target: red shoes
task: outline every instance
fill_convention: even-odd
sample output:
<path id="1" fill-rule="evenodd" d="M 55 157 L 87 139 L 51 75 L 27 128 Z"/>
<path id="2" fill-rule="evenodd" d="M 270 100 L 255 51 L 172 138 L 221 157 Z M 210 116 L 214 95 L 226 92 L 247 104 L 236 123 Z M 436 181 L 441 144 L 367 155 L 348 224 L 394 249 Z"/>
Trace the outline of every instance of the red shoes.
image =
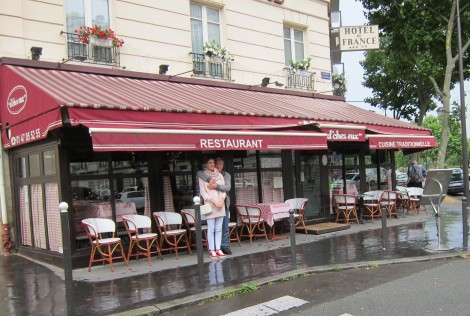
<path id="1" fill-rule="evenodd" d="M 210 258 L 212 259 L 216 259 L 220 257 L 225 257 L 225 254 L 220 249 L 218 250 L 209 251 Z"/>

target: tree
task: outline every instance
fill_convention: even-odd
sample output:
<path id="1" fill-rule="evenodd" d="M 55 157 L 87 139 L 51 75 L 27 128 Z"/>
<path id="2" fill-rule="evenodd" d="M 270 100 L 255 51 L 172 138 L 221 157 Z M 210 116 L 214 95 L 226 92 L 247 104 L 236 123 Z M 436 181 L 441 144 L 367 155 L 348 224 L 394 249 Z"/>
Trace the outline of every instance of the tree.
<path id="1" fill-rule="evenodd" d="M 444 164 L 450 132 L 449 120 L 450 106 L 450 92 L 458 80 L 458 73 L 456 66 L 458 59 L 458 52 L 456 24 L 456 0 L 447 1 L 433 0 L 360 0 L 367 10 L 366 15 L 371 24 L 378 24 L 381 32 L 381 37 L 385 38 L 390 53 L 394 52 L 397 56 L 404 56 L 403 63 L 407 68 L 402 68 L 404 72 L 416 72 L 420 77 L 428 79 L 434 89 L 434 92 L 444 109 L 444 113 L 442 117 L 442 132 L 438 152 L 438 167 L 442 168 Z M 470 32 L 462 32 L 462 52 L 464 59 L 464 67 L 467 77 L 470 71 L 468 65 L 470 61 L 468 50 L 470 43 Z M 460 13 L 462 30 L 470 30 L 470 8 L 467 0 Z M 407 79 L 409 75 L 404 75 Z"/>
<path id="2" fill-rule="evenodd" d="M 381 36 L 381 49 L 367 52 L 365 60 L 361 62 L 365 72 L 363 85 L 372 89 L 373 93 L 373 98 L 366 98 L 366 102 L 370 103 L 372 106 L 381 108 L 386 111 L 391 110 L 395 119 L 404 119 L 415 122 L 419 125 L 422 125 L 422 121 L 427 111 L 437 108 L 433 98 L 437 97 L 435 93 L 434 88 L 429 80 L 418 72 L 414 71 L 403 71 L 403 69 L 413 69 L 415 65 L 401 52 L 397 52 L 391 47 L 387 35 Z"/>

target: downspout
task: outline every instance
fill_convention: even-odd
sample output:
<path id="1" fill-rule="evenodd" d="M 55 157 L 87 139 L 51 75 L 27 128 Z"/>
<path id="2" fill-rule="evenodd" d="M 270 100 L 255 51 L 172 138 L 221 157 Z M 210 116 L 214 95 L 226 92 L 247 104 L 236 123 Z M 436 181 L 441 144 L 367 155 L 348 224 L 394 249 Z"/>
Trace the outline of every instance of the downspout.
<path id="1" fill-rule="evenodd" d="M 12 247 L 10 228 L 8 224 L 8 220 L 6 203 L 5 184 L 4 178 L 3 159 L 3 145 L 1 135 L 0 136 L 0 202 L 1 212 L 2 230 L 2 234 L 3 254 L 9 254 Z"/>

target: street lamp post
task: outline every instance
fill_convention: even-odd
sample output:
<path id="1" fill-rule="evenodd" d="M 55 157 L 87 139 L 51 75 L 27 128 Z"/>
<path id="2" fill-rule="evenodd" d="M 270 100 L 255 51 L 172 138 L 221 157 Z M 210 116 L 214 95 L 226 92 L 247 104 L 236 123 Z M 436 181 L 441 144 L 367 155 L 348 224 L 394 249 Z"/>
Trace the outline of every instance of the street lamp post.
<path id="1" fill-rule="evenodd" d="M 462 44 L 460 12 L 459 0 L 456 0 L 457 20 L 458 46 L 459 71 L 460 91 L 460 114 L 462 133 L 461 131 L 462 143 L 462 160 L 463 166 L 464 188 L 464 196 L 462 200 L 462 214 L 463 236 L 463 249 L 468 249 L 468 206 L 469 184 L 468 158 L 467 147 L 466 122 L 465 96 L 464 85 L 463 67 Z"/>

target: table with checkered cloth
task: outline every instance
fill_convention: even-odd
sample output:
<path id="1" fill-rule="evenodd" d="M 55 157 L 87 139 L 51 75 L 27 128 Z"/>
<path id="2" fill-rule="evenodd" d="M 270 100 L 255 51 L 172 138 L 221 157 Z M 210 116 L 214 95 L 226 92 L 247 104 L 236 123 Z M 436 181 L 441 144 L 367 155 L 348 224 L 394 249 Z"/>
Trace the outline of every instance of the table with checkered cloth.
<path id="1" fill-rule="evenodd" d="M 261 203 L 256 205 L 256 206 L 260 208 L 261 212 L 261 216 L 268 225 L 272 227 L 273 226 L 275 221 L 281 219 L 285 218 L 289 218 L 290 203 Z"/>

